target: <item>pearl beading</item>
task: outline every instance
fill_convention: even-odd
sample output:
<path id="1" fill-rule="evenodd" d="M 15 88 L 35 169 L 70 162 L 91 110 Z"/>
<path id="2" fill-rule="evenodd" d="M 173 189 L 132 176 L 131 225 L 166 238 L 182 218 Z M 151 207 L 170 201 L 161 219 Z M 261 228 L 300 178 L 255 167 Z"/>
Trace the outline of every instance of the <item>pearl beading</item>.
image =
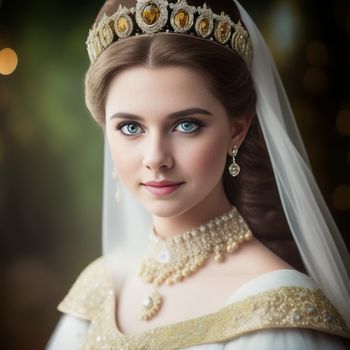
<path id="1" fill-rule="evenodd" d="M 164 283 L 171 285 L 178 282 L 194 273 L 207 262 L 210 256 L 214 255 L 215 262 L 223 262 L 226 254 L 235 252 L 241 244 L 252 239 L 252 233 L 244 220 L 234 206 L 230 211 L 191 230 L 167 239 L 162 239 L 154 233 L 154 228 L 152 233 L 149 247 L 143 260 L 140 265 L 138 273 L 146 283 L 152 283 L 159 287 Z"/>

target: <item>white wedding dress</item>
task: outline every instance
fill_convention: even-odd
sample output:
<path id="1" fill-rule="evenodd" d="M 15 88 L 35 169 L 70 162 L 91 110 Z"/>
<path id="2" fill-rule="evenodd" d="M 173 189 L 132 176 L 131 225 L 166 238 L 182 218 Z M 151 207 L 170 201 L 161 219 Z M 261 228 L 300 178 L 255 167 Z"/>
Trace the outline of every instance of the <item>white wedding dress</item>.
<path id="1" fill-rule="evenodd" d="M 59 307 L 65 314 L 61 319 L 46 349 L 50 350 L 67 349 L 73 350 L 84 349 L 107 349 L 111 350 L 132 349 L 170 350 L 175 349 L 208 350 L 304 350 L 348 349 L 350 333 L 334 309 L 321 309 L 329 301 L 322 300 L 318 301 L 317 287 L 310 277 L 295 270 L 283 269 L 266 273 L 249 281 L 240 287 L 229 299 L 226 307 L 216 313 L 177 323 L 156 328 L 137 335 L 137 337 L 122 334 L 117 328 L 115 321 L 115 310 L 110 310 L 111 302 L 115 297 L 104 277 L 101 281 L 102 259 L 98 259 L 87 267 L 77 280 Z M 252 314 L 251 310 L 252 300 L 257 309 Z M 107 307 L 107 314 L 101 314 L 101 310 Z M 278 306 L 279 312 L 276 318 L 276 308 L 273 304 Z M 316 307 L 310 308 L 310 300 Z M 304 293 L 304 297 L 300 299 L 300 293 Z M 307 312 L 302 308 L 309 308 Z M 290 319 L 291 314 L 295 319 Z"/>

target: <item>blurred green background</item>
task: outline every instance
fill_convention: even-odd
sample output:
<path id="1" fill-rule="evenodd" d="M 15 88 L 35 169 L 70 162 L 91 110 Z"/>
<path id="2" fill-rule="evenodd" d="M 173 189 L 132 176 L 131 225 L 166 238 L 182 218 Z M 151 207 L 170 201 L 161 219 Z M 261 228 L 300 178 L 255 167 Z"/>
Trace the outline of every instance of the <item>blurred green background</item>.
<path id="1" fill-rule="evenodd" d="M 102 170 L 103 138 L 102 133 L 85 108 L 83 93 L 83 78 L 89 63 L 85 47 L 87 33 L 103 1 L 33 1 L 5 0 L 0 3 L 0 49 L 12 48 L 18 56 L 17 68 L 10 74 L 5 74 L 4 66 L 10 58 L 0 51 L 0 123 L 0 158 L 1 306 L 2 349 L 29 350 L 43 349 L 59 317 L 56 306 L 84 266 L 101 254 L 100 234 L 101 228 Z M 345 240 L 349 245 L 350 169 L 350 5 L 348 1 L 337 0 L 332 2 L 291 0 L 241 1 L 261 29 L 275 57 L 307 148 L 316 178 Z"/>

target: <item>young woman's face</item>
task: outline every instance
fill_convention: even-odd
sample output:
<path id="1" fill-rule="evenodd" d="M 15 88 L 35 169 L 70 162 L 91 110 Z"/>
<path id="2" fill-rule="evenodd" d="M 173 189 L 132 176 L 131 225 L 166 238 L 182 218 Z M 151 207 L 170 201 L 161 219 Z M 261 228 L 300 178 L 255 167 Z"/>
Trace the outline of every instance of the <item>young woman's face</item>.
<path id="1" fill-rule="evenodd" d="M 162 217 L 175 217 L 200 204 L 213 205 L 212 201 L 218 197 L 218 192 L 222 193 L 222 175 L 224 171 L 226 158 L 233 144 L 234 128 L 222 105 L 208 89 L 206 81 L 197 73 L 188 69 L 175 66 L 155 69 L 139 67 L 127 69 L 113 79 L 109 88 L 106 101 L 106 133 L 116 172 L 120 181 L 152 215 Z"/>

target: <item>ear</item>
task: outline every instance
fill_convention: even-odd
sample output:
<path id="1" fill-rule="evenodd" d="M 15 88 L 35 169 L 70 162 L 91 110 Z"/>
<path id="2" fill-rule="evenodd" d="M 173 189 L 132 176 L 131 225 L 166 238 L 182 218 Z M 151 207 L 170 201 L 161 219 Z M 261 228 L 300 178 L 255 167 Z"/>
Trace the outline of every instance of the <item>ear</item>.
<path id="1" fill-rule="evenodd" d="M 231 139 L 230 148 L 228 152 L 230 156 L 231 155 L 233 146 L 237 146 L 239 149 L 247 134 L 253 120 L 256 116 L 256 113 L 252 113 L 252 114 L 235 117 L 231 119 Z"/>

